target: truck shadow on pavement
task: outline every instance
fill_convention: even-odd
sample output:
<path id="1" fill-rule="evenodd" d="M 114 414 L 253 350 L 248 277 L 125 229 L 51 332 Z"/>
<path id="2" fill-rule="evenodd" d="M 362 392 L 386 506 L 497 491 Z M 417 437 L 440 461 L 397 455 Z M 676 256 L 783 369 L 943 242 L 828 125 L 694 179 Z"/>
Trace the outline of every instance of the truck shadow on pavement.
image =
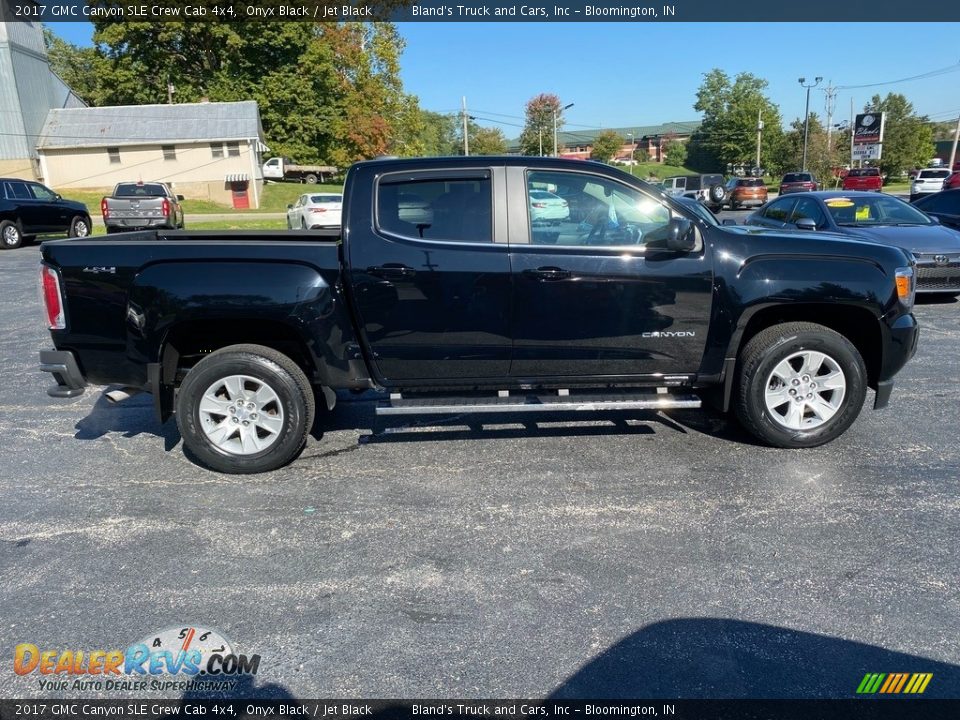
<path id="1" fill-rule="evenodd" d="M 114 405 L 106 399 L 105 392 L 120 386 L 111 386 L 104 389 L 88 415 L 75 424 L 75 438 L 81 440 L 94 440 L 111 433 L 122 433 L 123 438 L 132 438 L 144 433 L 164 439 L 164 450 L 169 452 L 180 442 L 181 437 L 175 422 L 171 420 L 161 425 L 155 417 L 151 395 L 145 394 L 139 395 Z"/>
<path id="2" fill-rule="evenodd" d="M 559 700 L 590 699 L 848 699 L 862 698 L 938 699 L 960 697 L 960 667 L 911 654 L 889 650 L 879 646 L 765 624 L 722 618 L 677 618 L 647 625 L 617 642 L 586 663 L 551 692 L 546 699 Z M 233 699 L 295 700 L 294 692 L 275 682 L 258 685 L 251 676 L 239 676 L 231 691 L 186 690 L 181 701 Z M 856 694 L 867 673 L 932 673 L 932 677 L 922 694 Z M 539 677 L 517 678 L 515 687 L 499 687 L 497 693 L 515 697 L 532 697 Z M 336 697 L 340 688 L 324 687 L 311 694 Z M 472 694 L 450 686 L 445 694 L 452 698 Z M 394 715 L 387 710 L 373 714 L 383 720 Z M 851 717 L 859 717 L 850 706 Z M 801 712 L 813 712 L 798 705 Z"/>
<path id="3" fill-rule="evenodd" d="M 719 618 L 679 618 L 651 624 L 626 637 L 590 661 L 552 692 L 552 699 L 593 698 L 656 698 L 713 699 L 736 698 L 766 699 L 787 698 L 858 698 L 856 691 L 867 673 L 933 673 L 922 698 L 955 698 L 960 696 L 960 667 L 869 644 L 758 623 Z M 920 696 L 899 694 L 888 697 L 915 698 Z"/>

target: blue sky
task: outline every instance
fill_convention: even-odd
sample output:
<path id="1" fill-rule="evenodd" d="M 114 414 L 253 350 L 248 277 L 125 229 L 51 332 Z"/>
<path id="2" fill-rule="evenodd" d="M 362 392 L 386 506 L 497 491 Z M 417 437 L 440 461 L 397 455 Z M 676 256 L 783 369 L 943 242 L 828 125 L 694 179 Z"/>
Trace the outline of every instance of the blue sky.
<path id="1" fill-rule="evenodd" d="M 835 104 L 837 121 L 849 118 L 851 97 L 858 112 L 874 93 L 899 92 L 905 94 L 919 112 L 939 121 L 960 115 L 960 60 L 956 24 L 812 23 L 668 23 L 639 25 L 635 23 L 403 23 L 398 26 L 407 43 L 401 66 L 406 91 L 418 95 L 423 108 L 441 112 L 455 111 L 465 94 L 470 112 L 484 125 L 498 125 L 509 138 L 519 134 L 525 102 L 536 93 L 551 92 L 575 106 L 566 112 L 567 129 L 644 125 L 698 118 L 692 106 L 704 73 L 717 66 L 732 76 L 746 70 L 769 81 L 768 96 L 779 105 L 786 124 L 803 115 L 805 95 L 797 80 L 802 76 L 810 81 L 818 75 L 835 86 L 858 86 L 901 79 L 949 67 L 956 69 L 932 78 L 838 91 Z M 89 44 L 93 26 L 87 23 L 50 24 L 55 33 L 76 44 Z M 818 87 L 811 92 L 811 109 L 824 117 L 825 94 Z"/>

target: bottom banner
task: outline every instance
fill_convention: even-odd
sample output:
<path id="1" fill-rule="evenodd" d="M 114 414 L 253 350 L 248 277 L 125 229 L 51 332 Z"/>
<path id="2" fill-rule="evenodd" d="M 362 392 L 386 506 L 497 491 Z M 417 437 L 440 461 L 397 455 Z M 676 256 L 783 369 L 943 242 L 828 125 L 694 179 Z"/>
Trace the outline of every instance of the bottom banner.
<path id="1" fill-rule="evenodd" d="M 624 718 L 667 718 L 671 720 L 841 720 L 955 720 L 960 717 L 960 700 L 910 700 L 873 698 L 858 700 L 598 700 L 594 701 L 534 700 L 293 700 L 186 699 L 178 700 L 46 700 L 0 701 L 0 720 L 65 720 L 93 718 L 110 718 L 126 720 L 144 720 L 180 718 L 213 720 L 247 718 L 307 718 L 327 720 L 355 720 L 360 717 L 380 720 L 421 720 L 434 717 L 452 720 L 476 719 L 491 720 L 496 718 L 524 720 L 605 720 Z"/>

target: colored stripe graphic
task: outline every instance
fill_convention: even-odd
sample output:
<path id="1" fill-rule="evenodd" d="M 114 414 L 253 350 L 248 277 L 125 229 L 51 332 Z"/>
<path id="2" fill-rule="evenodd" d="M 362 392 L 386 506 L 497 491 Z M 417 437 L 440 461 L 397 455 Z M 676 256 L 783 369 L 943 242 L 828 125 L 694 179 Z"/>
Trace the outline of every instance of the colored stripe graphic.
<path id="1" fill-rule="evenodd" d="M 933 673 L 866 673 L 856 691 L 857 694 L 873 694 L 878 692 L 882 694 L 923 694 L 933 677 Z"/>

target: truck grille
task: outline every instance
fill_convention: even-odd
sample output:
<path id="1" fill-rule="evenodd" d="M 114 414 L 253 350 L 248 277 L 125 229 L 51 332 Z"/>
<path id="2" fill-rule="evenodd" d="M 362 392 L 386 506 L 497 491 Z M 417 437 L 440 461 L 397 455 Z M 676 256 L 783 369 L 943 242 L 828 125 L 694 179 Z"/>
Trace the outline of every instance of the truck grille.
<path id="1" fill-rule="evenodd" d="M 917 290 L 945 290 L 960 289 L 960 260 L 955 260 L 945 265 L 918 265 L 917 272 Z"/>

